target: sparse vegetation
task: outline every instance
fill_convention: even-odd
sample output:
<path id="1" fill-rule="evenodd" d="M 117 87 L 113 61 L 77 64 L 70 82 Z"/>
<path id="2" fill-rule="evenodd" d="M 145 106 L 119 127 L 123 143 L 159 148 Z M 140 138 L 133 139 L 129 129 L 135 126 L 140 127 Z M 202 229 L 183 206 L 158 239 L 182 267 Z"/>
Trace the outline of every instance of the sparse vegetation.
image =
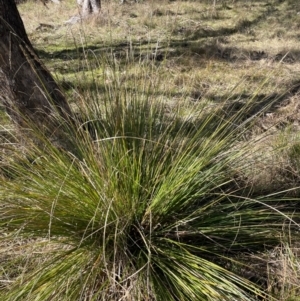
<path id="1" fill-rule="evenodd" d="M 298 39 L 300 34 L 296 1 L 262 0 L 242 1 L 146 1 L 121 5 L 116 1 L 103 1 L 101 15 L 85 23 L 63 25 L 77 10 L 74 0 L 65 0 L 59 5 L 49 3 L 48 8 L 31 0 L 18 5 L 29 37 L 40 56 L 65 91 L 77 119 L 71 124 L 59 118 L 60 132 L 68 133 L 68 141 L 55 133 L 49 137 L 30 122 L 22 132 L 11 123 L 2 108 L 0 135 L 0 297 L 4 300 L 228 300 L 297 300 L 300 288 L 299 265 L 299 185 L 300 157 L 299 124 L 300 120 Z M 36 6 L 41 14 L 36 17 Z"/>

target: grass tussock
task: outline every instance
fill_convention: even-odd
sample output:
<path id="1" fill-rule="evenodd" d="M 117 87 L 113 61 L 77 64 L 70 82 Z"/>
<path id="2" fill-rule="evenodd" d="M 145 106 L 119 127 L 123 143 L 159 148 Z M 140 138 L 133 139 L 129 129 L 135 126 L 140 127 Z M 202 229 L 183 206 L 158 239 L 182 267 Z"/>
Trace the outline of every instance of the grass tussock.
<path id="1" fill-rule="evenodd" d="M 272 27 L 268 32 L 258 31 L 278 13 L 291 13 L 291 2 L 272 1 L 264 6 L 260 1 L 227 3 L 184 1 L 167 2 L 150 1 L 120 5 L 113 1 L 104 2 L 101 16 L 83 24 L 63 25 L 77 10 L 73 2 L 65 1 L 58 6 L 51 3 L 40 11 L 46 22 L 42 24 L 33 14 L 32 6 L 39 3 L 29 1 L 19 6 L 29 35 L 40 55 L 65 90 L 75 116 L 71 123 L 56 116 L 57 129 L 50 135 L 29 121 L 22 133 L 8 122 L 5 112 L 1 110 L 0 213 L 0 297 L 4 300 L 181 300 L 292 300 L 297 297 L 299 287 L 298 232 L 299 171 L 298 106 L 298 77 L 292 73 L 297 69 L 297 52 L 285 53 L 286 42 L 278 44 L 278 31 L 285 35 L 283 17 L 279 28 Z M 266 52 L 262 45 L 262 34 L 270 46 Z"/>
<path id="2" fill-rule="evenodd" d="M 178 114 L 182 106 L 167 111 L 164 102 L 153 101 L 153 85 L 147 82 L 148 75 L 144 74 L 144 84 L 140 95 L 124 86 L 119 86 L 116 78 L 107 85 L 105 94 L 91 96 L 77 107 L 77 123 L 60 122 L 69 140 L 62 144 L 44 135 L 29 122 L 30 138 L 22 149 L 11 147 L 9 164 L 3 164 L 2 173 L 5 180 L 1 182 L 0 196 L 1 227 L 2 275 L 3 283 L 1 293 L 5 300 L 144 300 L 254 300 L 258 296 L 264 297 L 268 294 L 260 286 L 260 282 L 268 281 L 251 267 L 247 254 L 257 254 L 280 243 L 285 222 L 291 222 L 290 232 L 297 226 L 291 209 L 276 195 L 263 195 L 252 198 L 248 187 L 235 185 L 234 175 L 250 168 L 246 159 L 252 153 L 249 144 L 243 142 L 243 135 L 253 122 L 253 118 L 245 118 L 254 105 L 252 100 L 245 104 L 243 110 L 229 114 L 227 103 L 223 103 L 207 110 L 201 106 L 195 105 L 192 117 L 194 122 L 187 116 Z M 251 279 L 244 273 L 245 269 L 251 271 Z M 111 63 L 112 71 L 117 68 Z"/>

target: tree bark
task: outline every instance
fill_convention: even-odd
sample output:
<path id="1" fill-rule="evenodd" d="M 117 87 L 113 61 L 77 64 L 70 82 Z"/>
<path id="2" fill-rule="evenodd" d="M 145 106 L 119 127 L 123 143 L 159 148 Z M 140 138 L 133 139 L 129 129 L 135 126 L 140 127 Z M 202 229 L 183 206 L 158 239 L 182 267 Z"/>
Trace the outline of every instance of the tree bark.
<path id="1" fill-rule="evenodd" d="M 12 119 L 22 124 L 22 119 L 30 119 L 37 122 L 47 123 L 52 118 L 49 116 L 59 114 L 68 119 L 72 114 L 69 106 L 64 95 L 50 73 L 43 64 L 35 52 L 28 38 L 21 18 L 18 11 L 14 0 L 0 0 L 0 104 L 4 105 Z"/>
<path id="2" fill-rule="evenodd" d="M 77 3 L 80 7 L 81 5 L 81 11 L 82 17 L 86 17 L 91 14 L 96 14 L 100 12 L 101 8 L 101 0 L 77 0 Z"/>

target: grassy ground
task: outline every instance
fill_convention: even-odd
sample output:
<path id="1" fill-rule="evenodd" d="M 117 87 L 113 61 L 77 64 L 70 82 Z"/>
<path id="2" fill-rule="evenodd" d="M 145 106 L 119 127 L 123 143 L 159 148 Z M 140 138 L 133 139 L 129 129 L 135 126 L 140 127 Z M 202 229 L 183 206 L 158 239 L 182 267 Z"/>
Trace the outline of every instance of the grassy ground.
<path id="1" fill-rule="evenodd" d="M 137 93 L 144 79 L 144 74 L 148 73 L 148 80 L 154 84 L 156 97 L 163 98 L 167 106 L 182 103 L 181 116 L 189 116 L 195 108 L 195 104 L 215 105 L 225 99 L 241 104 L 251 98 L 257 100 L 257 110 L 266 105 L 272 103 L 264 115 L 257 124 L 255 135 L 259 135 L 272 127 L 273 134 L 263 141 L 268 151 L 286 144 L 284 130 L 297 136 L 291 138 L 297 141 L 300 114 L 298 93 L 300 85 L 300 50 L 298 44 L 300 29 L 298 25 L 300 7 L 296 1 L 218 1 L 215 7 L 211 1 L 152 1 L 120 5 L 117 1 L 104 1 L 101 15 L 83 24 L 68 25 L 63 23 L 79 12 L 73 1 L 65 1 L 60 5 L 49 3 L 48 8 L 38 3 L 28 2 L 19 6 L 20 11 L 30 38 L 42 59 L 68 93 L 70 102 L 76 103 L 84 90 L 90 93 L 103 90 L 111 83 L 126 86 Z M 278 186 L 277 180 L 281 181 L 281 177 L 274 177 L 274 164 L 268 153 L 263 174 L 255 171 L 252 180 L 261 186 L 271 185 L 272 189 Z M 40 13 L 36 16 L 33 6 L 37 6 Z M 113 71 L 108 62 L 114 61 L 115 66 Z M 282 168 L 286 168 L 284 161 Z"/>
<path id="2" fill-rule="evenodd" d="M 18 6 L 29 37 L 42 60 L 65 90 L 69 101 L 76 111 L 80 103 L 109 90 L 111 99 L 116 99 L 123 86 L 127 92 L 143 98 L 146 83 L 149 95 L 156 101 L 164 103 L 166 112 L 177 109 L 181 120 L 189 120 L 193 127 L 199 126 L 198 115 L 227 100 L 229 115 L 239 110 L 250 100 L 255 103 L 248 115 L 254 116 L 264 107 L 264 113 L 255 119 L 255 124 L 239 143 L 240 147 L 253 140 L 253 153 L 247 158 L 249 168 L 237 176 L 243 181 L 251 184 L 253 196 L 260 193 L 270 194 L 287 189 L 286 195 L 299 196 L 299 191 L 293 188 L 299 187 L 300 153 L 299 141 L 300 117 L 299 92 L 300 86 L 300 50 L 299 46 L 300 28 L 300 4 L 296 1 L 262 0 L 242 1 L 220 1 L 214 6 L 212 1 L 176 1 L 148 0 L 120 5 L 118 1 L 103 1 L 101 16 L 72 25 L 65 22 L 78 13 L 74 0 L 63 0 L 60 5 L 50 3 L 46 6 L 30 1 Z M 262 273 L 266 273 L 268 280 L 266 287 L 279 300 L 296 300 L 300 285 L 300 265 L 297 243 L 283 243 L 272 250 L 252 258 L 253 266 L 260 266 L 261 261 L 267 262 L 267 266 Z M 13 275 L 4 275 L 9 283 Z M 17 261 L 13 266 L 19 266 Z"/>

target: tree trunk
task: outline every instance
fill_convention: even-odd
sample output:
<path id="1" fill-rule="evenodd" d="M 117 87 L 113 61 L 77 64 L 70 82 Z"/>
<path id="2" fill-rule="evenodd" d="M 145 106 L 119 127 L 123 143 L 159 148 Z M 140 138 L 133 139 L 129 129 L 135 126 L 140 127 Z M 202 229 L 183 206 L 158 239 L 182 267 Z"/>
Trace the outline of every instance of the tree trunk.
<path id="1" fill-rule="evenodd" d="M 81 6 L 81 13 L 83 17 L 86 17 L 91 14 L 96 14 L 100 12 L 101 8 L 101 0 L 77 0 L 77 4 Z"/>
<path id="2" fill-rule="evenodd" d="M 59 114 L 68 119 L 71 115 L 71 110 L 61 90 L 49 72 L 40 60 L 34 50 L 27 36 L 25 29 L 14 0 L 0 0 L 0 104 L 4 105 L 11 117 L 20 124 L 23 118 L 30 119 L 36 122 L 40 121 L 43 124 L 50 122 L 51 115 Z"/>

